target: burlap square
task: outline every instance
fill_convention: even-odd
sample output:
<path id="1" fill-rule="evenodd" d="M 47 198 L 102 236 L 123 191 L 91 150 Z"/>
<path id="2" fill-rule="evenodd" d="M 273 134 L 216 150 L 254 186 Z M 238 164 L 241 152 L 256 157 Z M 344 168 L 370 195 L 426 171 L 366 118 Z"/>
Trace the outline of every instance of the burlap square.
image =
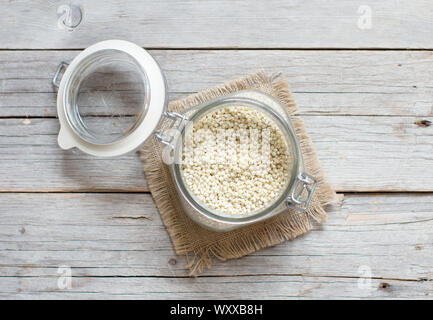
<path id="1" fill-rule="evenodd" d="M 147 182 L 162 219 L 169 233 L 175 250 L 178 255 L 186 255 L 188 263 L 186 267 L 190 270 L 191 275 L 197 275 L 206 267 L 210 269 L 213 257 L 223 261 L 244 256 L 266 247 L 272 246 L 294 238 L 307 232 L 313 227 L 311 221 L 323 222 L 327 219 L 323 207 L 336 199 L 335 193 L 327 182 L 321 169 L 311 141 L 306 131 L 302 120 L 298 115 L 298 108 L 286 82 L 280 75 L 268 77 L 263 71 L 228 82 L 223 85 L 212 88 L 169 103 L 169 110 L 180 112 L 191 107 L 227 94 L 246 89 L 256 89 L 272 95 L 285 105 L 289 114 L 302 150 L 306 171 L 318 179 L 318 184 L 310 205 L 306 212 L 290 210 L 267 220 L 228 232 L 213 232 L 203 228 L 194 222 L 183 212 L 167 166 L 161 161 L 161 144 L 154 138 L 150 139 L 140 151 Z"/>

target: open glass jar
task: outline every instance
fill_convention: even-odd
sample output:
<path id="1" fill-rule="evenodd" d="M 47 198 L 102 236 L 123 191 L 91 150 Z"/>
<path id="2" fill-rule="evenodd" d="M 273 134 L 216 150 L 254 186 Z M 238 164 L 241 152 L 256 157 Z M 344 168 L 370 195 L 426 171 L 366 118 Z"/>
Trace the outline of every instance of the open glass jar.
<path id="1" fill-rule="evenodd" d="M 167 111 L 167 86 L 162 72 L 155 60 L 143 49 L 129 42 L 117 40 L 111 40 L 98 43 L 86 49 L 75 58 L 69 66 L 62 62 L 52 82 L 59 87 L 57 105 L 60 127 L 58 139 L 59 146 L 64 149 L 77 148 L 84 152 L 95 156 L 106 157 L 118 156 L 137 149 L 149 138 L 156 138 L 165 146 L 162 157 L 168 158 L 167 163 L 182 206 L 187 215 L 196 222 L 209 229 L 217 231 L 227 231 L 269 218 L 285 211 L 289 208 L 302 211 L 307 209 L 317 183 L 316 179 L 305 172 L 301 150 L 288 114 L 283 105 L 269 95 L 253 90 L 245 90 L 219 98 L 191 108 L 181 114 Z M 287 149 L 290 160 L 286 163 L 287 169 L 284 181 L 270 201 L 242 215 L 229 215 L 211 206 L 186 182 L 183 167 L 185 143 L 188 139 L 188 130 L 205 117 L 219 110 L 227 110 L 231 108 L 239 108 L 257 113 L 264 117 L 277 128 Z M 126 97 L 119 98 L 114 95 L 114 104 L 100 93 L 112 92 L 127 93 Z M 108 77 L 115 81 L 107 86 L 102 83 Z M 67 67 L 59 84 L 58 80 L 61 69 Z M 90 97 L 102 96 L 102 103 Z"/>

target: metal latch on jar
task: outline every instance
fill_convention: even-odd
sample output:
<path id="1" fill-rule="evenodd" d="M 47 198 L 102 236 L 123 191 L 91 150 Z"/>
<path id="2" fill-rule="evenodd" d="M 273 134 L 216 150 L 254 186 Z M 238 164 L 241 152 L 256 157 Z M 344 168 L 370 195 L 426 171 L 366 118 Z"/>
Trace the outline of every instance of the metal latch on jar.
<path id="1" fill-rule="evenodd" d="M 162 130 L 155 132 L 155 136 L 159 141 L 161 143 L 165 145 L 166 145 L 172 149 L 174 149 L 173 143 L 176 136 L 176 134 L 171 134 L 165 131 L 179 132 L 182 127 L 188 119 L 185 115 L 178 113 L 165 111 L 163 114 L 166 118 L 173 121 L 174 124 L 178 119 L 180 121 L 176 127 L 169 127 L 168 130 Z"/>
<path id="2" fill-rule="evenodd" d="M 67 68 L 69 65 L 68 63 L 63 61 L 63 62 L 60 63 L 58 67 L 52 80 L 52 84 L 56 87 L 59 88 L 60 84 L 60 74 L 62 70 Z"/>
<path id="3" fill-rule="evenodd" d="M 312 176 L 306 173 L 302 172 L 298 176 L 295 181 L 289 197 L 288 196 L 287 202 L 287 206 L 301 211 L 305 211 L 308 207 L 310 201 L 312 197 L 317 184 L 317 180 Z M 302 183 L 302 187 L 300 189 L 299 187 Z"/>

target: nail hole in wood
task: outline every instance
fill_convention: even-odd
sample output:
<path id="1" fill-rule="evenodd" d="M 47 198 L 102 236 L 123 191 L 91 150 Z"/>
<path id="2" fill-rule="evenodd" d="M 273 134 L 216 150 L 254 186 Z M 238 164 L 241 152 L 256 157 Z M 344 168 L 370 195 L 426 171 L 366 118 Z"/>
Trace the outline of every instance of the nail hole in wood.
<path id="1" fill-rule="evenodd" d="M 387 283 L 385 282 L 381 282 L 383 283 L 380 283 L 378 287 L 380 288 L 378 289 L 382 289 L 385 290 L 389 288 L 391 286 Z"/>
<path id="2" fill-rule="evenodd" d="M 420 127 L 424 127 L 423 128 L 429 127 L 432 123 L 431 121 L 427 120 L 419 120 L 414 123 Z"/>

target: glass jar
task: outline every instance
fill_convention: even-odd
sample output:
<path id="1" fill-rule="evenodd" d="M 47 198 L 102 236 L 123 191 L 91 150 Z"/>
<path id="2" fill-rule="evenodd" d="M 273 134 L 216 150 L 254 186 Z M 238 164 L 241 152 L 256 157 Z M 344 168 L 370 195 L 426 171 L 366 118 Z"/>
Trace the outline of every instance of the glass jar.
<path id="1" fill-rule="evenodd" d="M 167 112 L 167 86 L 162 72 L 155 60 L 143 49 L 131 43 L 117 40 L 111 40 L 102 42 L 90 47 L 77 56 L 66 69 L 59 86 L 57 104 L 59 119 L 61 127 L 58 138 L 59 146 L 64 149 L 77 148 L 88 154 L 104 157 L 117 156 L 137 149 L 152 135 L 164 145 L 163 155 L 170 159 L 167 163 L 183 209 L 190 218 L 204 227 L 216 231 L 228 231 L 269 218 L 292 208 L 298 211 L 303 211 L 307 209 L 317 183 L 316 179 L 305 172 L 301 149 L 289 117 L 283 105 L 271 96 L 255 90 L 244 90 L 202 104 L 186 110 L 182 113 Z M 185 140 L 188 125 L 193 124 L 204 116 L 222 108 L 241 107 L 260 112 L 278 128 L 288 149 L 290 160 L 285 186 L 280 189 L 276 197 L 264 206 L 255 211 L 242 216 L 229 216 L 210 208 L 187 187 L 182 171 L 182 147 Z M 104 127 L 102 135 L 91 128 L 92 121 L 84 121 L 83 110 L 87 109 L 80 104 L 81 89 L 86 79 L 95 82 L 107 75 L 99 69 L 108 65 L 114 65 L 127 72 L 136 74 L 134 86 L 138 98 L 132 121 L 129 113 L 127 125 L 121 130 Z M 62 63 L 52 82 L 56 85 L 62 68 L 67 66 Z M 121 115 L 120 109 L 113 112 Z M 96 128 L 101 128 L 97 121 Z M 164 118 L 164 125 L 160 124 Z"/>
<path id="2" fill-rule="evenodd" d="M 173 161 L 169 164 L 170 172 L 184 210 L 193 220 L 205 227 L 215 231 L 227 231 L 269 218 L 285 211 L 290 207 L 300 211 L 306 210 L 310 201 L 317 183 L 315 178 L 304 172 L 303 158 L 300 147 L 289 117 L 284 107 L 276 100 L 270 96 L 261 92 L 252 90 L 245 90 L 228 95 L 194 107 L 181 114 L 170 114 L 170 117 L 177 118 L 174 122 L 174 126 L 179 133 L 178 135 L 158 133 L 157 138 L 163 143 L 167 145 L 167 151 L 173 150 Z M 185 182 L 181 168 L 182 144 L 185 139 L 186 119 L 192 124 L 205 115 L 224 107 L 246 107 L 266 114 L 267 118 L 275 123 L 281 131 L 288 148 L 290 157 L 289 172 L 285 186 L 279 190 L 278 196 L 264 207 L 250 214 L 241 217 L 231 217 L 211 209 L 189 190 Z"/>

